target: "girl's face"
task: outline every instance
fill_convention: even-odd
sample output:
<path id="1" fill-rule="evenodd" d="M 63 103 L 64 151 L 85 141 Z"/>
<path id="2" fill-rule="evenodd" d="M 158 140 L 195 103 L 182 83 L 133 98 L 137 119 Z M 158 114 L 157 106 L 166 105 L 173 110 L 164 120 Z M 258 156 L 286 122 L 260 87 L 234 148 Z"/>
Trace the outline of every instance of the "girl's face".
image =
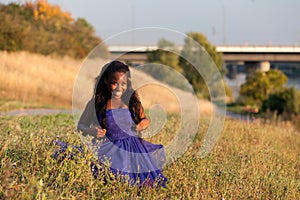
<path id="1" fill-rule="evenodd" d="M 116 72 L 112 74 L 106 82 L 108 86 L 108 88 L 112 94 L 112 98 L 116 99 L 120 99 L 127 89 L 127 77 L 126 73 L 122 72 Z"/>

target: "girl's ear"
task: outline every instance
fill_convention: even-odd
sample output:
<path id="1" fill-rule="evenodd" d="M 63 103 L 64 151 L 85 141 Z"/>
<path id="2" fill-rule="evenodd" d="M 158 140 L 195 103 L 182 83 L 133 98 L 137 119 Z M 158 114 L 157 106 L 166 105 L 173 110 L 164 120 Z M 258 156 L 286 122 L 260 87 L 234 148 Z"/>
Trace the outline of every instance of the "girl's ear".
<path id="1" fill-rule="evenodd" d="M 104 83 L 107 84 L 108 84 L 108 82 L 107 78 L 104 78 Z"/>

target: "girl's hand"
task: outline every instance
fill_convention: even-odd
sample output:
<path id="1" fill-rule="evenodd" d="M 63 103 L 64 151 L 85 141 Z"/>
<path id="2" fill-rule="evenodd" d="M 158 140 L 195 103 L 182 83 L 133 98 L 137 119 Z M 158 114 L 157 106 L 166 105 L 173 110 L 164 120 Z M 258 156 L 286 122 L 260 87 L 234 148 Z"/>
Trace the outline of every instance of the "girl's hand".
<path id="1" fill-rule="evenodd" d="M 135 130 L 138 132 L 145 130 L 147 127 L 148 129 L 149 123 L 150 125 L 150 120 L 148 119 L 144 119 L 140 121 L 139 124 L 136 125 Z"/>
<path id="2" fill-rule="evenodd" d="M 96 137 L 96 138 L 100 138 L 104 137 L 107 131 L 106 129 L 103 129 L 99 126 L 95 126 L 91 128 L 92 135 Z"/>

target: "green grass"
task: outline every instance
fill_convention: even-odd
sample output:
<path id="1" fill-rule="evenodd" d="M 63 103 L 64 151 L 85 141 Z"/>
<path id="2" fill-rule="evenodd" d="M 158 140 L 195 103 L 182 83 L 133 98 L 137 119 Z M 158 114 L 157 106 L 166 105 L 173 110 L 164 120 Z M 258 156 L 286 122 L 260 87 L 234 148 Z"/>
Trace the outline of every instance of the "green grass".
<path id="1" fill-rule="evenodd" d="M 230 103 L 232 104 L 227 104 L 226 107 L 227 110 L 233 112 L 241 114 L 245 113 L 244 112 L 244 107 L 246 106 L 241 105 L 236 104 L 238 103 Z"/>
<path id="2" fill-rule="evenodd" d="M 87 199 L 223 199 L 297 199 L 300 195 L 300 134 L 296 133 L 292 125 L 285 123 L 275 125 L 263 123 L 259 120 L 249 123 L 227 119 L 221 136 L 217 144 L 209 156 L 202 158 L 198 155 L 201 145 L 201 139 L 207 128 L 209 119 L 201 119 L 199 131 L 193 144 L 183 156 L 168 166 L 164 168 L 164 175 L 170 179 L 166 188 L 157 188 L 153 189 L 133 187 L 115 179 L 109 180 L 105 185 L 101 177 L 95 180 L 90 173 L 89 165 L 91 161 L 96 161 L 86 149 L 84 154 L 78 154 L 71 160 L 66 159 L 61 162 L 50 158 L 56 147 L 51 142 L 59 138 L 75 145 L 82 144 L 76 132 L 72 116 L 65 114 L 58 115 L 40 116 L 0 117 L 0 155 L 1 159 L 0 174 L 0 199 Z M 159 141 L 170 141 L 170 135 L 175 131 L 177 120 L 173 117 L 167 125 L 167 127 L 157 139 Z"/>

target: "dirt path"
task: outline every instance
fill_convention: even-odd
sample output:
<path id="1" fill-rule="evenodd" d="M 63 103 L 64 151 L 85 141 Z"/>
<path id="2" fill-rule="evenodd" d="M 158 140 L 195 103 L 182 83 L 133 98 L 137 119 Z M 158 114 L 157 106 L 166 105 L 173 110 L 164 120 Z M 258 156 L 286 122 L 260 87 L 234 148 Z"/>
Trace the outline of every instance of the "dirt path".
<path id="1" fill-rule="evenodd" d="M 72 110 L 60 109 L 27 109 L 25 110 L 14 110 L 5 112 L 1 111 L 0 112 L 0 117 L 5 116 L 25 116 L 32 115 L 30 116 L 45 115 L 54 115 L 62 113 L 71 114 L 73 113 Z M 256 119 L 254 118 L 256 117 L 249 115 L 243 115 L 231 112 L 230 111 L 226 111 L 221 108 L 216 108 L 218 113 L 222 115 L 225 115 L 230 118 L 235 119 L 236 119 L 247 122 L 251 122 Z"/>
<path id="2" fill-rule="evenodd" d="M 72 110 L 54 109 L 28 109 L 24 110 L 15 110 L 4 112 L 0 112 L 0 116 L 17 116 L 34 115 L 47 115 L 63 113 L 72 114 Z"/>

